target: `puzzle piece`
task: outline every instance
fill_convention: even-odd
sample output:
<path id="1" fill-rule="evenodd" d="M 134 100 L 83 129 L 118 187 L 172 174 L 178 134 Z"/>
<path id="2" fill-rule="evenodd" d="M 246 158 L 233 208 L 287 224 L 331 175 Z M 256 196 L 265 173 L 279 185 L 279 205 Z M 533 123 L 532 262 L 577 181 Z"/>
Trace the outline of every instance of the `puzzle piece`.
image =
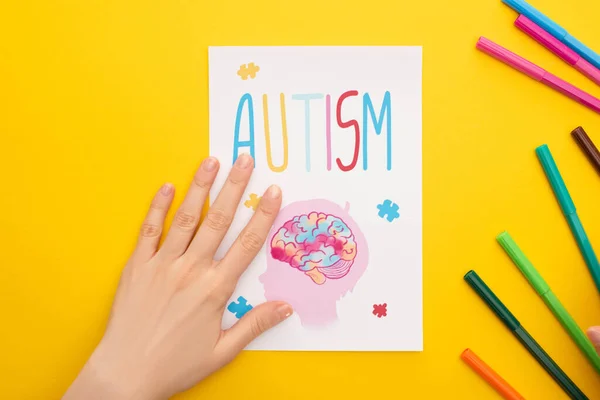
<path id="1" fill-rule="evenodd" d="M 247 301 L 243 296 L 239 296 L 237 300 L 237 304 L 236 302 L 231 302 L 227 307 L 228 311 L 229 311 L 234 314 L 237 319 L 238 319 L 242 318 L 245 314 L 253 308 L 253 306 L 247 303 Z"/>
<path id="2" fill-rule="evenodd" d="M 394 219 L 399 218 L 400 215 L 398 211 L 400 207 L 396 203 L 392 203 L 391 200 L 387 199 L 382 204 L 376 205 L 379 210 L 378 216 L 382 218 L 386 218 L 388 222 L 392 222 Z"/>
<path id="3" fill-rule="evenodd" d="M 373 307 L 373 315 L 375 315 L 379 318 L 387 316 L 387 303 L 382 303 L 384 304 L 374 304 Z"/>
<path id="4" fill-rule="evenodd" d="M 236 72 L 241 78 L 243 80 L 247 80 L 249 76 L 252 80 L 253 79 L 255 78 L 257 73 L 260 69 L 260 67 L 251 62 L 252 63 L 240 65 L 240 69 Z"/>
<path id="5" fill-rule="evenodd" d="M 244 203 L 244 206 L 248 208 L 252 208 L 255 212 L 257 208 L 261 197 L 257 196 L 255 193 L 251 193 L 249 197 L 250 197 L 248 201 L 247 199 Z"/>

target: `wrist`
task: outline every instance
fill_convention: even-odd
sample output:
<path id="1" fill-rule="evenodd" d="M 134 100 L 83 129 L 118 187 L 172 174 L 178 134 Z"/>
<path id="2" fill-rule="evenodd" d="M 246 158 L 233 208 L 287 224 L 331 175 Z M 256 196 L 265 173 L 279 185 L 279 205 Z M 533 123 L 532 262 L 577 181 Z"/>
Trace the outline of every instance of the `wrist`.
<path id="1" fill-rule="evenodd" d="M 90 358 L 68 390 L 62 400 L 103 400 L 107 399 L 116 400 L 152 400 L 152 397 L 142 392 L 143 387 L 138 380 L 120 373 L 118 368 L 111 367 L 109 363 L 103 362 L 102 357 L 95 353 Z"/>

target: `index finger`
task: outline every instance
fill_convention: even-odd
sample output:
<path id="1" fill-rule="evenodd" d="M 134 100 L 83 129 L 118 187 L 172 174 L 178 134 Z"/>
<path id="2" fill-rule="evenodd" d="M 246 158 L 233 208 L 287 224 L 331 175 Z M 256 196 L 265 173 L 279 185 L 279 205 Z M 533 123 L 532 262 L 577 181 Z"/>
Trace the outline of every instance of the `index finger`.
<path id="1" fill-rule="evenodd" d="M 223 270 L 228 277 L 236 282 L 252 261 L 262 247 L 272 226 L 281 206 L 282 198 L 282 194 L 281 190 L 278 186 L 274 185 L 269 187 L 261 199 L 255 213 L 247 225 L 238 236 L 236 240 L 220 263 L 219 269 Z"/>

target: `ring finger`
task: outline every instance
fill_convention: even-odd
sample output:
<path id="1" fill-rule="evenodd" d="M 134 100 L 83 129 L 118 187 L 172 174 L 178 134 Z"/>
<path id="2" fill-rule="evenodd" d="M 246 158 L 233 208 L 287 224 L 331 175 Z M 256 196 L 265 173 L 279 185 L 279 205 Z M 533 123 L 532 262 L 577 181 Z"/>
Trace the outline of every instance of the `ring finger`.
<path id="1" fill-rule="evenodd" d="M 165 240 L 164 244 L 159 251 L 167 254 L 172 257 L 177 257 L 183 254 L 186 250 L 193 236 L 200 219 L 201 212 L 213 182 L 217 174 L 219 165 L 216 158 L 210 157 L 205 159 L 196 173 L 188 191 L 175 216 L 174 220 Z"/>

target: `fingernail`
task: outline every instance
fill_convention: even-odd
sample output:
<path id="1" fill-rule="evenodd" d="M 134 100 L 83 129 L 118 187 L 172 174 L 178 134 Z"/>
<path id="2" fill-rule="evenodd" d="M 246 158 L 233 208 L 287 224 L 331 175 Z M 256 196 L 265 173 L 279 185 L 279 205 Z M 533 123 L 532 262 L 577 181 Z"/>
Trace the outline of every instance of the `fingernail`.
<path id="1" fill-rule="evenodd" d="M 164 195 L 168 195 L 172 192 L 173 188 L 173 185 L 169 183 L 165 183 L 161 188 L 161 193 Z"/>
<path id="2" fill-rule="evenodd" d="M 205 159 L 202 166 L 205 171 L 210 172 L 214 171 L 217 165 L 217 161 L 215 158 L 211 157 Z"/>
<path id="3" fill-rule="evenodd" d="M 587 333 L 592 343 L 596 346 L 600 346 L 600 327 L 592 327 L 587 330 Z"/>
<path id="4" fill-rule="evenodd" d="M 293 314 L 293 310 L 291 306 L 287 304 L 284 304 L 279 306 L 276 310 L 277 313 L 280 318 L 281 322 L 282 321 L 286 319 Z"/>
<path id="5" fill-rule="evenodd" d="M 265 194 L 265 196 L 269 198 L 276 199 L 280 198 L 282 193 L 280 188 L 276 185 L 271 185 L 267 190 Z"/>
<path id="6" fill-rule="evenodd" d="M 238 167 L 243 169 L 247 168 L 251 165 L 253 161 L 251 156 L 249 154 L 245 153 L 238 157 L 235 163 Z"/>

